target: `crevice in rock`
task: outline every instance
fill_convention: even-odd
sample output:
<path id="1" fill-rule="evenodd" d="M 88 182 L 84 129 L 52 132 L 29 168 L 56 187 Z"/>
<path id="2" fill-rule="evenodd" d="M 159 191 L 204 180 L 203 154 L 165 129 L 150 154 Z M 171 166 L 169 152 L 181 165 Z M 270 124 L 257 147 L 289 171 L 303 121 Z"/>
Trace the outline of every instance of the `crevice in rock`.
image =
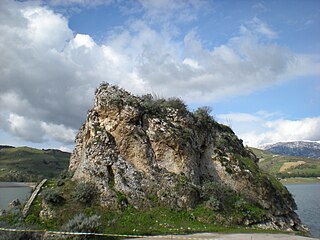
<path id="1" fill-rule="evenodd" d="M 108 178 L 108 185 L 111 187 L 113 187 L 115 183 L 115 179 L 114 174 L 112 168 L 112 166 L 110 165 L 107 166 Z"/>

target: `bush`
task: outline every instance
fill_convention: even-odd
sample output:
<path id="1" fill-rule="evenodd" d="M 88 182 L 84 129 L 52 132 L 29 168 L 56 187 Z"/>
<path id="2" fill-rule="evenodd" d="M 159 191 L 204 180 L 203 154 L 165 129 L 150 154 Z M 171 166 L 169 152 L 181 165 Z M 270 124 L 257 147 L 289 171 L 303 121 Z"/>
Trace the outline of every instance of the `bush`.
<path id="1" fill-rule="evenodd" d="M 184 103 L 182 99 L 178 98 L 170 98 L 168 99 L 163 103 L 163 107 L 167 107 L 176 109 L 182 114 L 186 114 L 187 110 L 188 112 L 186 104 Z"/>
<path id="2" fill-rule="evenodd" d="M 193 114 L 196 120 L 196 124 L 199 126 L 205 125 L 203 126 L 205 126 L 214 122 L 214 120 L 210 113 L 212 111 L 210 107 L 204 106 L 206 107 L 201 107 L 197 109 L 197 110 L 193 112 Z"/>
<path id="3" fill-rule="evenodd" d="M 60 179 L 59 179 L 56 184 L 56 186 L 58 186 L 59 187 L 64 185 L 65 184 L 64 180 Z"/>
<path id="4" fill-rule="evenodd" d="M 231 188 L 227 186 L 220 183 L 212 182 L 207 182 L 203 184 L 201 191 L 200 197 L 204 202 L 205 204 L 210 206 L 210 205 L 214 208 L 216 208 L 212 210 L 225 210 L 233 207 L 232 202 L 231 204 L 232 201 L 237 195 Z"/>
<path id="5" fill-rule="evenodd" d="M 95 186 L 92 183 L 88 182 L 81 182 L 76 185 L 74 194 L 73 195 L 74 198 L 78 201 L 84 204 L 90 204 L 93 200 L 95 196 L 97 193 Z"/>
<path id="6" fill-rule="evenodd" d="M 101 226 L 100 218 L 101 217 L 97 215 L 87 216 L 82 213 L 76 215 L 71 219 L 68 222 L 64 227 L 65 232 L 66 231 L 75 232 L 84 232 L 93 233 L 98 231 L 100 226 Z"/>
<path id="7" fill-rule="evenodd" d="M 39 219 L 40 221 L 39 217 L 34 215 L 35 214 L 32 214 L 28 215 L 25 219 L 25 223 L 29 224 L 27 225 L 32 225 L 40 223 Z"/>
<path id="8" fill-rule="evenodd" d="M 42 197 L 45 202 L 52 205 L 60 205 L 64 202 L 64 198 L 57 193 L 54 189 L 48 189 L 42 192 Z"/>
<path id="9" fill-rule="evenodd" d="M 171 108 L 176 109 L 178 110 L 180 114 L 185 114 L 188 112 L 186 104 L 181 99 L 177 98 L 172 98 L 166 99 L 162 98 L 154 97 L 150 94 L 146 94 L 148 95 L 144 95 L 140 98 L 142 99 L 142 103 L 141 105 L 146 113 L 153 115 L 157 115 L 158 117 L 165 116 L 166 116 L 166 114 L 167 108 Z"/>
<path id="10" fill-rule="evenodd" d="M 148 95 L 144 95 L 141 97 L 142 101 L 141 105 L 144 110 L 147 114 L 156 115 L 157 115 L 161 114 L 162 110 L 162 106 L 161 105 L 166 101 L 163 99 L 156 99 L 150 94 L 146 94 Z"/>
<path id="11" fill-rule="evenodd" d="M 245 210 L 247 205 L 248 205 L 247 201 L 242 198 L 239 198 L 238 200 L 234 202 L 234 208 L 239 211 L 243 211 Z"/>
<path id="12" fill-rule="evenodd" d="M 64 179 L 71 179 L 74 173 L 73 171 L 67 170 L 63 170 L 60 174 L 60 178 L 61 180 Z"/>
<path id="13" fill-rule="evenodd" d="M 209 208 L 215 211 L 219 210 L 220 208 L 220 200 L 213 196 L 211 196 L 208 201 L 205 202 L 205 205 Z"/>
<path id="14" fill-rule="evenodd" d="M 111 104 L 118 107 L 118 108 L 122 107 L 124 103 L 121 96 L 115 95 L 113 96 L 111 96 L 109 102 Z"/>

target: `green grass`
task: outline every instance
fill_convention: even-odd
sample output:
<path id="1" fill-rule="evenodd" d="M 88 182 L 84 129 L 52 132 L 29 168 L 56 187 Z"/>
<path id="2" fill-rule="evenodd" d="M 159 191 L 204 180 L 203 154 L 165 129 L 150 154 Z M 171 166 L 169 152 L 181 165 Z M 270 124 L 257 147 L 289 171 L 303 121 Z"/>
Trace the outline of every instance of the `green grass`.
<path id="1" fill-rule="evenodd" d="M 54 188 L 66 200 L 60 205 L 49 206 L 54 210 L 55 214 L 54 218 L 47 220 L 40 220 L 39 214 L 42 209 L 42 199 L 41 194 L 36 198 L 27 216 L 24 221 L 24 224 L 31 225 L 36 229 L 62 230 L 69 220 L 79 213 L 83 213 L 88 216 L 96 214 L 100 216 L 102 225 L 99 231 L 105 233 L 147 235 L 170 234 L 183 234 L 201 232 L 231 232 L 260 231 L 241 225 L 244 219 L 262 219 L 266 212 L 264 210 L 242 198 L 240 195 L 234 194 L 225 201 L 222 208 L 218 210 L 213 210 L 204 203 L 197 206 L 193 209 L 185 210 L 178 210 L 169 208 L 160 204 L 155 203 L 154 207 L 146 209 L 137 209 L 130 205 L 121 209 L 110 209 L 102 207 L 98 205 L 98 198 L 89 204 L 80 203 L 74 199 L 74 194 L 76 183 L 65 178 L 65 184 L 57 188 L 55 180 L 48 181 L 45 185 L 42 191 L 49 188 Z M 120 193 L 118 198 L 123 197 Z"/>
<path id="2" fill-rule="evenodd" d="M 80 213 L 90 216 L 96 214 L 100 216 L 102 225 L 99 229 L 100 233 L 119 234 L 142 235 L 185 234 L 203 232 L 222 232 L 226 233 L 251 232 L 265 232 L 278 233 L 282 231 L 270 231 L 257 229 L 243 225 L 245 219 L 256 220 L 263 219 L 266 213 L 265 210 L 243 198 L 239 194 L 227 192 L 228 189 L 219 189 L 229 196 L 224 201 L 221 208 L 216 210 L 209 207 L 204 203 L 197 205 L 194 209 L 182 210 L 178 210 L 169 208 L 160 204 L 155 203 L 153 208 L 143 209 L 137 209 L 130 205 L 121 209 L 110 209 L 102 207 L 98 205 L 98 199 L 93 199 L 93 203 L 87 204 L 81 203 L 74 198 L 75 189 L 77 184 L 69 179 L 64 179 L 65 184 L 61 186 L 57 186 L 57 180 L 50 180 L 44 186 L 42 191 L 53 187 L 65 200 L 59 205 L 53 205 L 49 207 L 54 211 L 54 218 L 45 220 L 39 218 L 39 214 L 43 207 L 43 202 L 41 194 L 37 196 L 30 209 L 27 216 L 24 220 L 19 220 L 14 216 L 0 217 L 0 222 L 2 220 L 12 224 L 25 225 L 32 229 L 63 230 L 70 219 Z M 118 198 L 121 199 L 122 195 L 118 193 Z"/>
<path id="3" fill-rule="evenodd" d="M 59 176 L 60 173 L 68 168 L 70 153 L 67 153 L 56 150 L 42 150 L 26 147 L 18 147 L 14 148 L 0 148 L 0 181 L 38 181 L 44 178 L 53 178 Z"/>
<path id="4" fill-rule="evenodd" d="M 107 233 L 132 234 L 154 235 L 159 234 L 182 234 L 198 232 L 227 232 L 242 229 L 245 227 L 229 226 L 224 226 L 218 223 L 214 223 L 217 217 L 216 214 L 200 206 L 192 211 L 177 211 L 162 207 L 158 207 L 148 210 L 149 211 L 138 210 L 131 207 L 122 212 L 102 212 L 102 222 L 108 223 L 102 227 L 104 227 L 103 231 Z"/>

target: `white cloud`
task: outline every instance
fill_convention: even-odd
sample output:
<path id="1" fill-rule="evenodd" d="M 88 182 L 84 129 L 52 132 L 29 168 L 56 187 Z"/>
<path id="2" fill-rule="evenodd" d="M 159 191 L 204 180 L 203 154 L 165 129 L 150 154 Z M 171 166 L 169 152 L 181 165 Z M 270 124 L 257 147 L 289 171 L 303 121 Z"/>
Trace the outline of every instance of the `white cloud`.
<path id="1" fill-rule="evenodd" d="M 259 2 L 255 3 L 252 7 L 254 9 L 262 11 L 267 11 L 267 9 L 263 2 Z"/>
<path id="2" fill-rule="evenodd" d="M 0 73 L 1 77 L 0 96 L 0 114 L 11 114 L 8 131 L 21 138 L 37 142 L 52 139 L 69 144 L 76 128 L 77 130 L 85 118 L 85 114 L 92 104 L 94 90 L 102 80 L 119 85 L 135 93 L 155 92 L 163 96 L 174 96 L 181 97 L 190 102 L 202 103 L 236 95 L 249 93 L 259 88 L 302 75 L 319 74 L 319 60 L 309 56 L 295 54 L 288 49 L 263 40 L 277 37 L 276 33 L 265 23 L 258 19 L 253 19 L 251 23 L 243 26 L 239 36 L 233 38 L 221 45 L 209 50 L 205 47 L 195 30 L 185 35 L 184 40 L 179 40 L 165 22 L 175 17 L 175 13 L 180 13 L 181 19 L 194 19 L 192 8 L 202 9 L 197 5 L 192 1 L 175 1 L 166 6 L 162 1 L 140 1 L 145 10 L 144 20 L 132 20 L 121 28 L 115 29 L 103 44 L 96 43 L 91 36 L 83 34 L 74 34 L 68 26 L 68 19 L 46 7 L 40 6 L 35 3 L 30 4 L 12 1 L 0 1 Z M 164 13 L 163 26 L 153 27 L 153 19 L 160 17 Z M 89 1 L 69 1 L 68 4 L 89 4 Z M 52 1 L 52 4 L 62 5 L 62 1 Z M 94 1 L 97 5 L 103 1 Z"/>
<path id="3" fill-rule="evenodd" d="M 62 146 L 58 148 L 60 151 L 67 152 L 72 152 L 72 149 L 68 147 Z"/>
<path id="4" fill-rule="evenodd" d="M 28 21 L 27 31 L 22 31 L 26 33 L 25 39 L 30 43 L 29 47 L 44 48 L 45 50 L 55 48 L 53 49 L 62 50 L 66 44 L 72 37 L 72 31 L 68 28 L 67 21 L 62 15 L 56 14 L 49 10 L 45 8 L 41 7 L 31 7 L 27 8 L 23 8 L 21 12 L 23 17 Z"/>
<path id="5" fill-rule="evenodd" d="M 75 130 L 68 128 L 63 125 L 50 124 L 43 122 L 42 121 L 40 125 L 43 130 L 47 136 L 49 136 L 55 140 L 59 142 L 61 142 L 69 144 L 73 143 L 75 138 L 76 133 Z"/>
<path id="6" fill-rule="evenodd" d="M 42 0 L 43 3 L 46 3 L 55 6 L 63 6 L 76 5 L 86 7 L 94 7 L 105 4 L 109 4 L 113 2 L 113 0 Z"/>
<path id="7" fill-rule="evenodd" d="M 84 34 L 77 34 L 74 39 L 73 39 L 71 43 L 72 47 L 77 48 L 83 47 L 90 48 L 94 47 L 96 45 L 92 38 L 88 35 Z"/>
<path id="8" fill-rule="evenodd" d="M 305 140 L 320 141 L 320 117 L 306 118 L 298 120 L 291 120 L 280 118 L 275 118 L 279 115 L 276 113 L 269 113 L 265 111 L 260 111 L 254 114 L 242 113 L 234 113 L 217 115 L 218 119 L 227 124 L 230 124 L 238 135 L 243 139 L 245 144 L 250 146 L 257 147 L 267 143 L 281 142 L 299 140 Z"/>
<path id="9" fill-rule="evenodd" d="M 266 36 L 271 39 L 277 38 L 278 36 L 278 34 L 269 27 L 266 23 L 262 22 L 259 18 L 255 17 L 254 17 L 251 22 L 252 25 L 255 30 L 256 31 L 261 34 Z"/>
<path id="10" fill-rule="evenodd" d="M 1 109 L 9 109 L 14 112 L 22 112 L 26 110 L 24 109 L 32 109 L 32 107 L 29 102 L 25 99 L 22 99 L 17 93 L 13 92 L 4 92 L 4 93 L 0 95 L 0 105 Z"/>
<path id="11" fill-rule="evenodd" d="M 180 22 L 186 22 L 195 20 L 198 16 L 200 10 L 202 15 L 208 12 L 210 8 L 206 0 L 200 0 L 196 1 L 190 0 L 182 0 L 184 1 L 178 0 L 138 0 L 145 12 L 145 18 L 152 22 L 164 22 L 168 23 L 169 21 Z"/>
<path id="12" fill-rule="evenodd" d="M 271 131 L 267 132 L 266 134 L 273 142 L 280 141 L 284 139 L 295 140 L 307 139 L 308 140 L 320 140 L 320 117 L 315 117 L 313 118 L 307 118 L 300 120 L 290 120 L 280 119 L 273 121 L 267 121 L 266 125 Z"/>
<path id="13" fill-rule="evenodd" d="M 94 76 L 95 64 L 101 60 L 94 53 L 96 48 L 92 47 L 90 53 L 81 48 L 72 49 L 71 45 L 77 40 L 79 46 L 79 35 L 74 38 L 65 18 L 45 8 L 37 7 L 25 7 L 21 3 L 5 1 L 0 4 L 3 12 L 7 10 L 8 20 L 0 23 L 1 35 L 0 40 L 1 56 L 0 61 L 1 69 L 0 107 L 2 111 L 11 111 L 21 116 L 25 116 L 70 126 L 77 128 L 84 117 L 84 113 L 90 105 L 94 89 L 102 79 Z M 90 44 L 90 37 L 82 38 L 86 45 Z M 96 75 L 101 76 L 101 71 Z M 7 22 L 11 23 L 9 27 Z"/>
<path id="14" fill-rule="evenodd" d="M 14 114 L 10 114 L 8 120 L 8 125 L 10 132 L 17 136 L 18 137 L 29 141 L 36 142 L 43 142 L 44 140 L 44 133 L 42 129 L 39 126 L 38 122 L 34 120 L 30 119 L 26 119 L 25 117 L 16 115 Z"/>
<path id="15" fill-rule="evenodd" d="M 261 118 L 252 114 L 244 113 L 230 113 L 226 114 L 220 114 L 216 116 L 220 119 L 223 119 L 227 121 L 244 122 L 257 122 L 261 121 Z"/>
<path id="16" fill-rule="evenodd" d="M 271 118 L 269 117 L 274 117 L 280 115 L 280 113 L 278 112 L 270 112 L 263 110 L 259 110 L 261 111 L 256 112 L 256 116 L 257 114 L 258 116 L 263 118 L 266 119 Z"/>
<path id="17" fill-rule="evenodd" d="M 198 63 L 198 62 L 192 59 L 188 58 L 187 58 L 183 60 L 183 64 L 187 65 L 195 69 L 199 69 L 201 68 Z"/>
<path id="18" fill-rule="evenodd" d="M 3 122 L 1 127 L 14 135 L 18 138 L 22 140 L 26 140 L 35 143 L 41 143 L 49 140 L 49 139 L 69 145 L 73 143 L 76 133 L 74 129 L 68 128 L 64 126 L 50 123 L 46 123 L 42 121 L 28 118 L 23 116 L 15 115 L 17 114 L 10 113 L 7 119 L 3 119 L 4 117 L 2 116 L 2 120 Z"/>

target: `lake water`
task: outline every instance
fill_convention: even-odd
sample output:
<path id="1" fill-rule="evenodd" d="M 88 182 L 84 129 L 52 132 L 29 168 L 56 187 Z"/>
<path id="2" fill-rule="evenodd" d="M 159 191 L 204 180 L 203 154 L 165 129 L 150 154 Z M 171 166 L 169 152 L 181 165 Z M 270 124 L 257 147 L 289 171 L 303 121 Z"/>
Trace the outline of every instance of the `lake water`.
<path id="1" fill-rule="evenodd" d="M 11 202 L 15 199 L 19 199 L 21 203 L 23 203 L 30 197 L 32 190 L 32 188 L 27 185 L 23 183 L 22 183 L 1 182 L 0 183 L 0 209 L 7 209 L 10 202 Z"/>
<path id="2" fill-rule="evenodd" d="M 311 235 L 314 237 L 320 238 L 320 183 L 315 183 L 313 184 L 294 184 L 286 185 L 287 188 L 291 193 L 293 195 L 298 207 L 297 212 L 303 224 L 307 226 L 310 230 Z"/>

